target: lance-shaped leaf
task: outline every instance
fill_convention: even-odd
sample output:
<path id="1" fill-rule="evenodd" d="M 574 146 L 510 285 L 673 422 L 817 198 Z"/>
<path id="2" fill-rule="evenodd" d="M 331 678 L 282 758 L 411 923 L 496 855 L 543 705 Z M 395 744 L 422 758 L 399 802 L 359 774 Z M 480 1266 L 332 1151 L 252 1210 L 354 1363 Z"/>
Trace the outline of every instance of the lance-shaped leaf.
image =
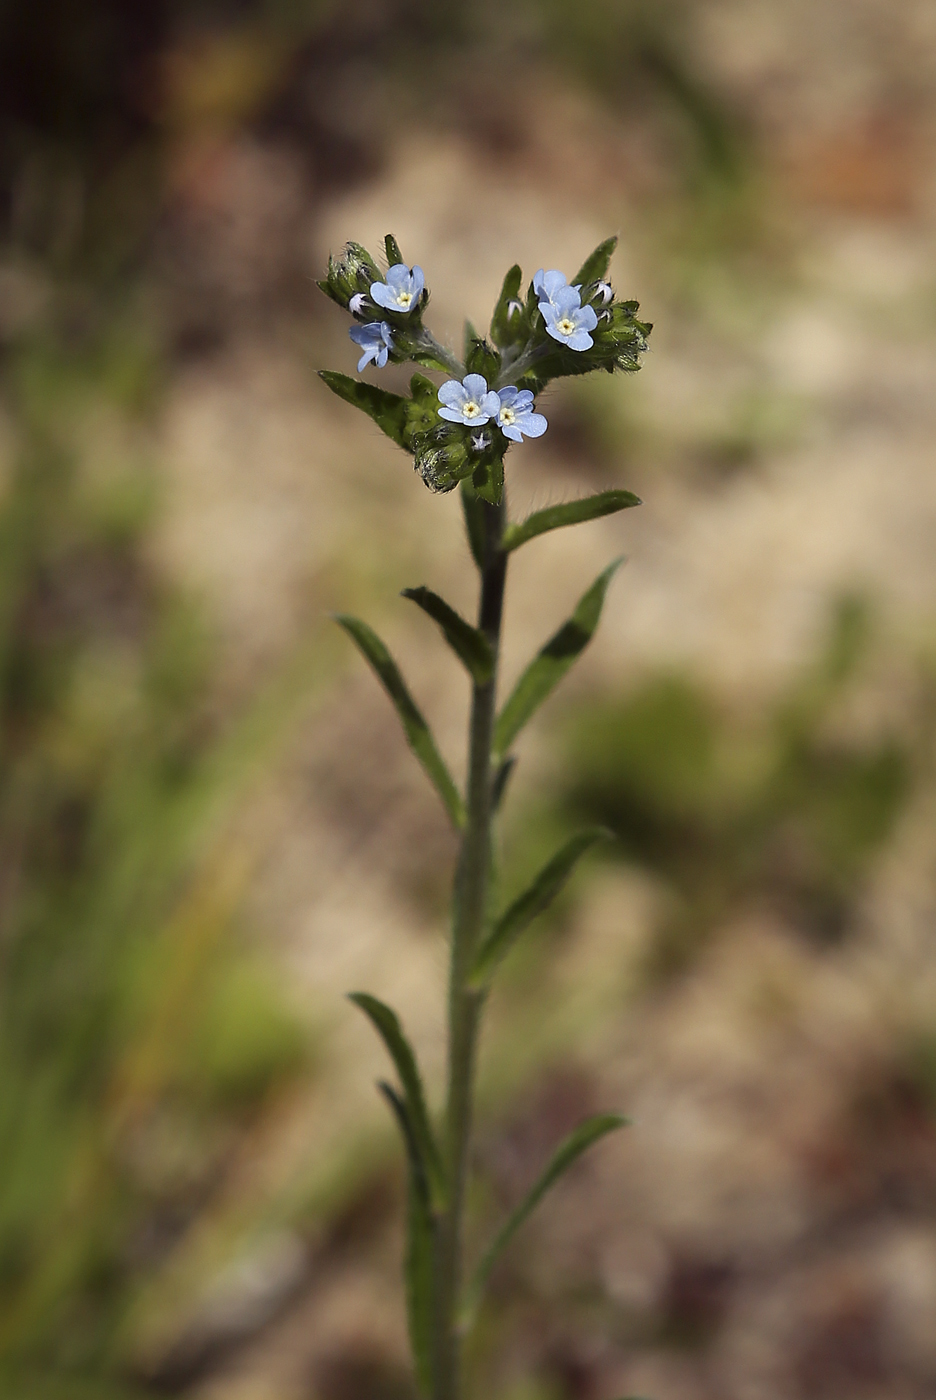
<path id="1" fill-rule="evenodd" d="M 547 908 L 561 891 L 581 856 L 598 841 L 609 838 L 611 833 L 602 828 L 593 828 L 576 835 L 563 845 L 560 849 L 540 871 L 531 884 L 507 909 L 497 921 L 478 951 L 471 971 L 470 984 L 477 991 L 489 985 L 497 968 L 522 933 L 537 916 Z"/>
<path id="2" fill-rule="evenodd" d="M 464 1321 L 468 1324 L 473 1320 L 486 1282 L 498 1257 L 550 1188 L 575 1160 L 595 1142 L 607 1134 L 627 1125 L 629 1120 L 617 1114 L 606 1114 L 589 1118 L 563 1140 L 547 1166 L 521 1203 L 510 1216 L 481 1259 L 467 1290 L 462 1313 Z"/>
<path id="3" fill-rule="evenodd" d="M 413 700 L 391 655 L 376 633 L 363 621 L 347 615 L 338 615 L 335 619 L 354 641 L 379 678 L 395 706 L 411 748 L 438 792 L 455 827 L 460 829 L 464 824 L 464 803 L 437 748 L 427 722 Z"/>
<path id="4" fill-rule="evenodd" d="M 437 594 L 424 587 L 402 590 L 402 596 L 412 600 L 440 626 L 447 641 L 477 683 L 483 684 L 490 680 L 494 666 L 494 656 L 488 640 L 483 633 L 469 624 Z"/>
<path id="5" fill-rule="evenodd" d="M 408 1106 L 388 1083 L 381 1082 L 378 1086 L 396 1116 L 407 1152 L 409 1185 L 405 1277 L 409 1334 L 419 1388 L 424 1396 L 431 1391 L 434 1223 L 431 1209 L 428 1188 L 419 1155 Z"/>
<path id="6" fill-rule="evenodd" d="M 386 435 L 399 446 L 410 451 L 406 436 L 407 408 L 409 399 L 388 392 L 376 386 L 350 377 L 339 372 L 323 370 L 318 375 L 334 393 L 370 416 Z"/>
<path id="7" fill-rule="evenodd" d="M 568 670 L 590 641 L 598 624 L 607 588 L 614 573 L 623 561 L 618 559 L 602 572 L 581 599 L 571 617 L 544 646 L 521 676 L 499 716 L 495 727 L 494 748 L 498 755 L 504 754 L 519 731 Z"/>
<path id="8" fill-rule="evenodd" d="M 583 285 L 604 279 L 609 269 L 611 258 L 618 242 L 617 235 L 602 242 L 586 260 L 572 281 L 572 285 Z"/>
<path id="9" fill-rule="evenodd" d="M 392 234 L 386 234 L 384 241 L 385 253 L 387 258 L 388 266 L 394 266 L 405 262 L 396 239 Z"/>
<path id="10" fill-rule="evenodd" d="M 620 489 L 612 489 L 581 499 L 545 508 L 532 514 L 523 521 L 506 527 L 503 537 L 503 548 L 507 551 L 512 551 L 536 536 L 552 530 L 602 517 L 641 504 L 640 498 L 628 491 Z"/>
<path id="11" fill-rule="evenodd" d="M 348 998 L 367 1015 L 384 1042 L 399 1075 L 416 1150 L 427 1184 L 430 1205 L 437 1207 L 442 1205 L 444 1198 L 443 1174 L 438 1150 L 430 1127 L 420 1075 L 414 1054 L 403 1032 L 398 1018 L 392 1009 L 370 994 L 355 991 Z"/>

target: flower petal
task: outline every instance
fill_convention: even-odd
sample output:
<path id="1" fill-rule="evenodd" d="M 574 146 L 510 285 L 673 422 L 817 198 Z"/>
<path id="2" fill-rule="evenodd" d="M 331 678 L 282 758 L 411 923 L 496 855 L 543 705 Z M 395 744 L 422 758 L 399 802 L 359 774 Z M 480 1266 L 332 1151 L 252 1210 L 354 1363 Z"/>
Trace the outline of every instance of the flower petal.
<path id="1" fill-rule="evenodd" d="M 390 310 L 399 310 L 394 293 L 386 283 L 376 282 L 370 285 L 370 296 L 377 305 Z"/>
<path id="2" fill-rule="evenodd" d="M 513 406 L 518 396 L 519 392 L 516 386 L 507 386 L 497 391 L 501 406 Z"/>
<path id="3" fill-rule="evenodd" d="M 484 377 L 476 373 L 466 375 L 462 382 L 467 395 L 476 400 L 479 404 L 488 391 L 487 381 Z"/>
<path id="4" fill-rule="evenodd" d="M 593 307 L 587 305 L 580 308 L 579 312 L 574 318 L 577 327 L 589 331 L 594 330 L 598 323 L 598 317 Z"/>
<path id="5" fill-rule="evenodd" d="M 518 391 L 514 391 L 516 395 L 512 404 L 515 412 L 523 412 L 533 404 L 534 398 L 532 391 L 525 389 Z"/>
<path id="6" fill-rule="evenodd" d="M 547 419 L 543 415 L 536 413 L 527 413 L 520 418 L 517 425 L 523 433 L 530 437 L 537 438 L 544 434 L 548 426 Z"/>
<path id="7" fill-rule="evenodd" d="M 410 269 L 404 262 L 394 265 L 388 269 L 386 281 L 389 286 L 397 293 L 402 290 L 409 290 Z"/>
<path id="8" fill-rule="evenodd" d="M 425 278 L 423 270 L 419 265 L 414 265 L 412 269 L 411 280 L 411 289 L 414 299 L 418 299 L 425 287 Z"/>
<path id="9" fill-rule="evenodd" d="M 445 382 L 438 390 L 438 398 L 442 403 L 452 407 L 462 404 L 467 401 L 467 393 L 461 382 L 453 379 Z"/>
<path id="10" fill-rule="evenodd" d="M 458 409 L 447 407 L 443 407 L 437 410 L 440 417 L 448 421 L 456 423 L 461 423 L 465 421 L 462 414 Z"/>
<path id="11" fill-rule="evenodd" d="M 572 286 L 563 286 L 557 290 L 551 299 L 552 304 L 561 316 L 579 308 L 581 303 L 579 292 Z"/>
<path id="12" fill-rule="evenodd" d="M 505 436 L 511 440 L 518 443 L 522 442 L 522 434 L 520 428 L 517 424 L 512 424 L 508 425 L 501 425 L 501 429 Z"/>
<path id="13" fill-rule="evenodd" d="M 480 399 L 480 406 L 483 413 L 490 417 L 496 417 L 500 410 L 501 406 L 501 401 L 497 392 L 493 391 L 489 391 Z"/>
<path id="14" fill-rule="evenodd" d="M 567 341 L 569 348 L 575 351 L 583 351 L 592 347 L 593 341 L 592 337 L 583 329 L 578 329 Z"/>

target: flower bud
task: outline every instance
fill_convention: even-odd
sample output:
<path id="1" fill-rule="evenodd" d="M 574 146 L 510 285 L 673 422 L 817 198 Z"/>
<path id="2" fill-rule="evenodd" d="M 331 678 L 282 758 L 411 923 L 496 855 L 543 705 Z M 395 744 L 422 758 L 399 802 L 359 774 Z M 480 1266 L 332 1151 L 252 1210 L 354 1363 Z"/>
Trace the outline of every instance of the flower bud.
<path id="1" fill-rule="evenodd" d="M 323 291 L 345 309 L 350 309 L 351 300 L 361 294 L 366 296 L 372 283 L 380 279 L 379 270 L 367 250 L 355 242 L 349 242 L 337 258 L 329 257 L 327 278 L 318 284 Z M 355 303 L 355 313 L 359 315 L 364 306 L 362 300 Z"/>
<path id="2" fill-rule="evenodd" d="M 472 473 L 475 463 L 470 457 L 467 431 L 458 425 L 443 423 L 414 439 L 415 468 L 426 485 L 435 492 L 446 492 L 452 490 L 460 480 Z"/>

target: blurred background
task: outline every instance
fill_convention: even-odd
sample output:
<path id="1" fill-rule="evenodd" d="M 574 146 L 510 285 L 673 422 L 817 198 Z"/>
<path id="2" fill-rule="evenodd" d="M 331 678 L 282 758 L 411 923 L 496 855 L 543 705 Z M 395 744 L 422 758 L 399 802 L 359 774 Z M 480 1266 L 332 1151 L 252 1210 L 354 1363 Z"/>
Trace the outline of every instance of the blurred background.
<path id="1" fill-rule="evenodd" d="M 500 1267 L 471 1352 L 472 1393 L 500 1400 L 885 1400 L 936 1394 L 936 471 L 936 11 L 931 0 L 344 0 L 2 0 L 0 36 L 0 1389 L 7 1400 L 411 1400 L 401 1297 L 400 1153 L 372 1081 L 386 1069 L 376 1038 L 342 993 L 360 986 L 398 1006 L 436 1086 L 442 1063 L 443 930 L 453 846 L 387 702 L 327 617 L 336 607 L 362 613 L 387 637 L 459 772 L 466 697 L 454 663 L 398 589 L 425 582 L 468 611 L 473 583 L 455 498 L 431 498 L 401 453 L 319 384 L 317 367 L 354 368 L 346 320 L 314 287 L 330 250 L 392 232 L 429 278 L 435 332 L 457 345 L 463 315 L 485 325 L 507 266 L 574 268 L 609 231 L 621 232 L 612 280 L 657 325 L 642 373 L 554 387 L 547 436 L 510 454 L 513 513 L 617 484 L 641 494 L 642 509 L 535 541 L 514 558 L 505 638 L 508 683 L 611 556 L 628 553 L 594 646 L 523 738 L 502 840 L 508 896 L 575 824 L 602 820 L 620 840 L 587 868 L 504 970 L 484 1048 L 472 1237 L 477 1244 L 532 1179 L 557 1139 L 589 1111 L 619 1108 L 636 1124 L 578 1165 Z"/>

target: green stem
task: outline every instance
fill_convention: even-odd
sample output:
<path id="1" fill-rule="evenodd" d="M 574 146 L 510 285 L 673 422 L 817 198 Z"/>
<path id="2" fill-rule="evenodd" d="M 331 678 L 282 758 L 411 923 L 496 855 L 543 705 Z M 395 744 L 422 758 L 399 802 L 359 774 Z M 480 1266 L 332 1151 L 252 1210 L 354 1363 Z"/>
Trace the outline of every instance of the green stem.
<path id="1" fill-rule="evenodd" d="M 506 516 L 504 503 L 497 507 L 484 504 L 484 545 L 478 625 L 490 643 L 496 661 L 490 681 L 474 685 L 470 725 L 466 823 L 455 883 L 450 972 L 448 1083 L 445 1124 L 445 1151 L 448 1187 L 447 1207 L 439 1223 L 435 1262 L 433 1400 L 460 1400 L 461 1349 L 458 1320 L 462 1265 L 462 1232 L 471 1125 L 475 1055 L 483 997 L 468 986 L 469 973 L 486 918 L 491 858 L 492 780 L 492 745 L 495 715 L 497 670 L 507 559 L 501 544 Z"/>

